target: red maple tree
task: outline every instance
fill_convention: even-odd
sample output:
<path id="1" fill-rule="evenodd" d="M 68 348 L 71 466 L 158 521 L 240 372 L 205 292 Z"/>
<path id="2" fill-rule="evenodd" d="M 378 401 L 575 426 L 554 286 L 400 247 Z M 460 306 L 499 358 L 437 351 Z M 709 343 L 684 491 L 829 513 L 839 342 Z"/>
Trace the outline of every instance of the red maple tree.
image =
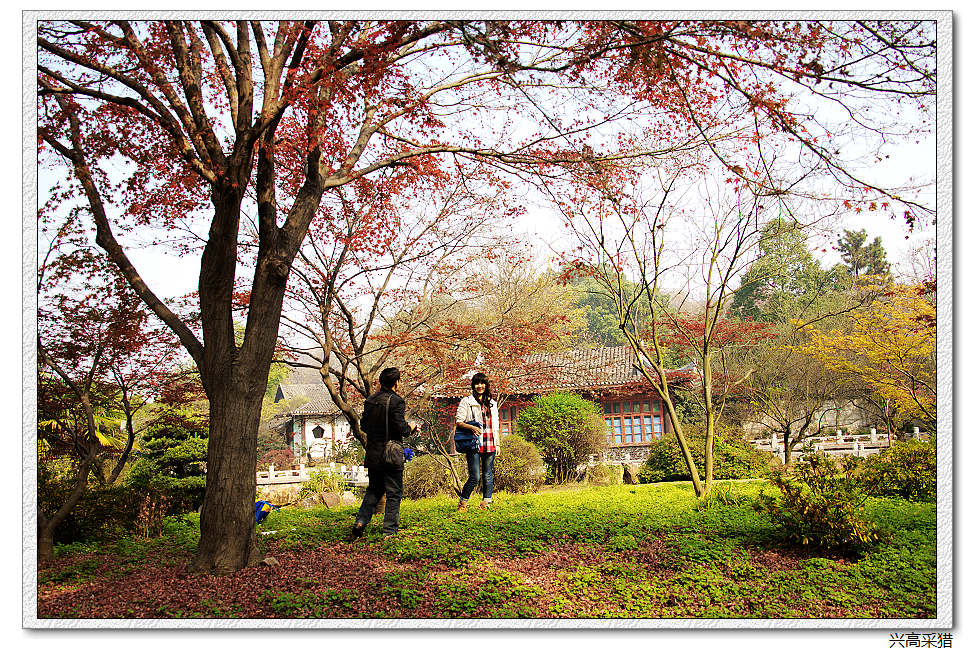
<path id="1" fill-rule="evenodd" d="M 84 246 L 70 219 L 54 231 L 38 270 L 37 348 L 38 354 L 38 433 L 48 456 L 70 458 L 74 471 L 73 486 L 64 501 L 37 508 L 38 559 L 43 562 L 52 559 L 54 532 L 84 495 L 92 478 L 107 485 L 115 482 L 128 462 L 135 440 L 134 414 L 168 381 L 176 355 L 176 344 L 167 331 L 155 326 L 141 301 L 113 266 Z M 119 428 L 111 414 L 120 416 L 124 439 L 118 440 L 105 426 Z M 107 472 L 104 463 L 109 459 L 115 464 Z"/>

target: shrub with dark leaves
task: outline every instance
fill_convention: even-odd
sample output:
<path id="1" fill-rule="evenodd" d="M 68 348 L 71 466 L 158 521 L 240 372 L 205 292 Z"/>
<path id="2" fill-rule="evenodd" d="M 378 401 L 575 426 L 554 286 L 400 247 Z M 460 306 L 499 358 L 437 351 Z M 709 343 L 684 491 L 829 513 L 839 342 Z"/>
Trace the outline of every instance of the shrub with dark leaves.
<path id="1" fill-rule="evenodd" d="M 151 500 L 146 492 L 116 484 L 114 485 L 91 485 L 79 502 L 55 531 L 55 542 L 68 543 L 88 540 L 101 542 L 116 539 L 132 533 L 142 533 L 145 503 Z M 65 480 L 45 485 L 45 491 L 39 495 L 39 506 L 53 513 L 54 507 L 48 501 L 55 504 L 62 502 L 73 485 Z M 157 518 L 161 524 L 162 516 L 161 511 Z"/>
<path id="2" fill-rule="evenodd" d="M 290 449 L 278 449 L 268 451 L 258 460 L 257 467 L 258 472 L 267 470 L 271 464 L 278 470 L 286 469 L 298 463 L 298 459 Z"/>

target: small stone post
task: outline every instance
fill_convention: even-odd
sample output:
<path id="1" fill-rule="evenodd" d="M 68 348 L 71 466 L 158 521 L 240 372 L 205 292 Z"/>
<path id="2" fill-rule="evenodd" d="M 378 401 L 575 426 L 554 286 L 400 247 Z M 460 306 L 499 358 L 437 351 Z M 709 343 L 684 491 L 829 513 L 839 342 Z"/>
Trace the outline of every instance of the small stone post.
<path id="1" fill-rule="evenodd" d="M 275 468 L 273 464 L 270 464 L 268 468 L 268 476 L 269 480 L 274 478 L 274 472 Z"/>
<path id="2" fill-rule="evenodd" d="M 875 428 L 870 428 L 870 439 L 871 443 L 876 443 L 877 441 L 877 432 Z"/>
<path id="3" fill-rule="evenodd" d="M 913 430 L 913 438 L 917 440 L 921 439 L 920 431 L 919 427 L 914 427 Z"/>

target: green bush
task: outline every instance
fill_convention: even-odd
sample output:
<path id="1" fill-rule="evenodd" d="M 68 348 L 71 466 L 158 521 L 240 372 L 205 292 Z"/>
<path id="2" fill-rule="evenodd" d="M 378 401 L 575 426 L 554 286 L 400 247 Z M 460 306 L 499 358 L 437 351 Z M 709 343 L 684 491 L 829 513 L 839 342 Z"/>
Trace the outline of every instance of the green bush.
<path id="1" fill-rule="evenodd" d="M 555 482 L 562 483 L 575 475 L 575 471 L 581 459 L 602 449 L 606 444 L 606 426 L 599 406 L 576 395 L 562 392 L 555 392 L 550 394 L 537 397 L 532 405 L 523 409 L 518 417 L 518 429 L 525 439 L 537 447 L 546 464 L 552 469 Z"/>
<path id="2" fill-rule="evenodd" d="M 56 543 L 72 543 L 82 541 L 96 541 L 103 542 L 117 539 L 130 534 L 139 532 L 138 526 L 140 514 L 146 497 L 145 492 L 116 484 L 109 486 L 89 485 L 88 490 L 62 523 L 55 530 L 54 539 Z M 43 484 L 43 489 L 39 489 L 39 506 L 50 515 L 65 501 L 74 484 L 64 480 Z"/>
<path id="3" fill-rule="evenodd" d="M 309 472 L 309 479 L 303 483 L 297 495 L 299 499 L 305 498 L 314 495 L 318 495 L 326 493 L 337 493 L 345 491 L 346 481 L 340 474 L 327 469 L 321 469 Z"/>
<path id="4" fill-rule="evenodd" d="M 731 479 L 768 478 L 771 472 L 770 464 L 774 456 L 769 453 L 760 451 L 744 440 L 740 431 L 718 424 L 716 428 L 714 443 L 714 479 L 720 480 Z M 641 483 L 690 480 L 690 474 L 675 435 L 669 434 L 648 445 L 648 456 L 638 474 Z M 683 431 L 700 474 L 703 479 L 705 431 L 703 427 L 684 425 Z"/>
<path id="5" fill-rule="evenodd" d="M 919 502 L 932 502 L 936 501 L 937 485 L 937 462 L 934 444 L 917 440 L 906 442 L 897 442 L 890 448 L 877 455 L 870 456 L 862 464 L 857 472 L 856 478 L 865 493 L 876 496 L 897 497 Z"/>
<path id="6" fill-rule="evenodd" d="M 126 485 L 145 494 L 160 494 L 158 502 L 165 503 L 165 515 L 172 515 L 194 511 L 202 505 L 206 484 L 205 466 L 207 454 L 208 425 L 204 415 L 198 409 L 188 405 L 171 406 L 164 404 L 143 433 L 140 451 L 132 455 L 135 461 L 126 479 Z M 161 520 L 152 523 L 153 528 L 161 525 Z"/>
<path id="7" fill-rule="evenodd" d="M 856 488 L 856 484 L 840 472 L 836 462 L 824 455 L 814 455 L 806 457 L 793 468 L 793 479 L 773 474 L 771 481 L 781 491 L 781 498 L 777 499 L 763 492 L 756 504 L 757 508 L 766 512 L 788 542 L 826 550 L 857 553 L 876 543 L 880 537 L 880 532 L 876 525 L 863 517 L 866 496 Z"/>
<path id="8" fill-rule="evenodd" d="M 494 475 L 495 487 L 500 490 L 518 493 L 536 492 L 546 478 L 545 466 L 540 453 L 534 445 L 518 435 L 512 434 L 502 439 L 499 452 L 495 460 L 494 469 Z"/>
<path id="9" fill-rule="evenodd" d="M 364 463 L 365 450 L 361 444 L 355 439 L 347 441 L 338 440 L 325 457 L 323 462 L 347 465 L 360 466 Z"/>
<path id="10" fill-rule="evenodd" d="M 449 470 L 444 466 L 444 462 L 451 461 L 462 483 L 467 479 L 466 463 L 463 457 L 449 459 L 445 456 L 441 455 L 434 456 L 429 454 L 416 457 L 405 465 L 403 480 L 403 496 L 408 499 L 418 499 L 443 494 L 455 495 L 454 486 Z"/>

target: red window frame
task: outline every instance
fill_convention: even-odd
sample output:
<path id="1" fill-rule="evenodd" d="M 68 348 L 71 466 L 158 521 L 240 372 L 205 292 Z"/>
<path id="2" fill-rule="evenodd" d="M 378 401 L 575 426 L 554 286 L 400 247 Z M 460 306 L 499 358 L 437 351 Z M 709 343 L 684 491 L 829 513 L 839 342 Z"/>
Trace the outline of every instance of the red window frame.
<path id="1" fill-rule="evenodd" d="M 520 404 L 514 403 L 499 408 L 499 428 L 502 438 L 513 433 L 517 432 L 517 414 L 524 407 Z"/>
<path id="2" fill-rule="evenodd" d="M 659 397 L 647 396 L 638 398 L 620 399 L 602 402 L 603 416 L 607 426 L 607 443 L 612 446 L 645 443 L 662 438 L 664 432 L 662 403 Z"/>

